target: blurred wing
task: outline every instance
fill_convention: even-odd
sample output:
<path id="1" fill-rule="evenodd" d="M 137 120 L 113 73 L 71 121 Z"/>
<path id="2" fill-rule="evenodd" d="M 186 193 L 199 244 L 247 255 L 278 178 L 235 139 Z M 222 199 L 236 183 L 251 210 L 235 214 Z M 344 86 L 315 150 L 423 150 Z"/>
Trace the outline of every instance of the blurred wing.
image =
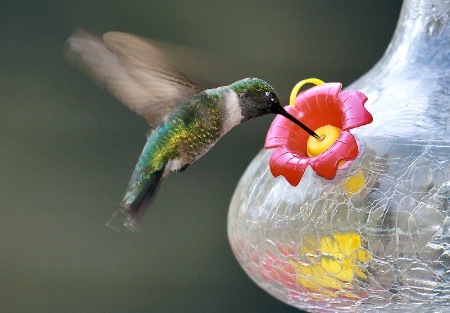
<path id="1" fill-rule="evenodd" d="M 201 91 L 199 87 L 190 81 L 188 77 L 179 71 L 151 41 L 129 34 L 117 32 L 109 32 L 100 37 L 89 33 L 83 30 L 76 30 L 68 40 L 66 54 L 68 60 L 85 71 L 107 89 L 112 94 L 132 110 L 146 119 L 152 127 L 156 127 L 173 108 L 189 97 Z"/>

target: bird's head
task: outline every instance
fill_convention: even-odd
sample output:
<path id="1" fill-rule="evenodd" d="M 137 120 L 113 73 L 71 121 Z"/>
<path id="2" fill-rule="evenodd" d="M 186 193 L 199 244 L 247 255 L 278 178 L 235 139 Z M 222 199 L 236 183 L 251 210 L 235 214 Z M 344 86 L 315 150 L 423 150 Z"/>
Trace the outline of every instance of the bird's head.
<path id="1" fill-rule="evenodd" d="M 315 138 L 319 138 L 320 137 L 290 114 L 283 108 L 275 91 L 267 82 L 257 78 L 247 78 L 236 82 L 231 85 L 232 89 L 236 92 L 239 98 L 239 103 L 241 110 L 242 122 L 268 114 L 280 114 L 296 124 L 302 128 Z"/>

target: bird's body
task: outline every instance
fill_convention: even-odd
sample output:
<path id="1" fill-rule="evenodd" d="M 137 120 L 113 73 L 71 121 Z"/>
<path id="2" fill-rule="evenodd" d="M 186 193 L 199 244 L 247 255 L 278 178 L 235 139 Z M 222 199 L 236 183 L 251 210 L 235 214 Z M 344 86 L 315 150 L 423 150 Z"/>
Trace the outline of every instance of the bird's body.
<path id="1" fill-rule="evenodd" d="M 281 114 L 308 131 L 314 136 L 318 136 L 298 121 L 282 107 L 274 90 L 269 84 L 259 78 L 248 78 L 237 81 L 229 85 L 203 91 L 184 74 L 177 70 L 161 51 L 157 49 L 151 41 L 129 34 L 117 32 L 105 33 L 101 38 L 81 30 L 77 30 L 69 39 L 67 53 L 69 59 L 92 76 L 128 107 L 146 119 L 153 129 L 139 158 L 118 212 L 125 213 L 126 217 L 125 225 L 132 229 L 136 228 L 161 179 L 171 171 L 181 171 L 205 154 L 224 135 L 235 126 L 247 120 L 268 114 Z"/>
<path id="2" fill-rule="evenodd" d="M 168 116 L 166 121 L 162 122 L 150 135 L 137 163 L 125 196 L 121 204 L 122 210 L 130 211 L 137 221 L 144 211 L 159 181 L 171 171 L 181 171 L 208 152 L 219 139 L 233 127 L 239 124 L 242 119 L 242 115 L 238 109 L 238 96 L 232 88 L 226 86 L 213 89 L 206 90 L 189 98 L 174 109 Z"/>

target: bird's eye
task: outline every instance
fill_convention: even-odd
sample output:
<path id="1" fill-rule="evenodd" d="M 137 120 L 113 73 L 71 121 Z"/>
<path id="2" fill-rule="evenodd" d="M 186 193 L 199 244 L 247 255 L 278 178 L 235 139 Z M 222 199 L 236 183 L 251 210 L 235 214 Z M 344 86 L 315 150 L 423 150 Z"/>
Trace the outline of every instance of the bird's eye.
<path id="1" fill-rule="evenodd" d="M 278 99 L 275 93 L 273 92 L 266 92 L 266 95 L 272 103 L 276 104 L 278 103 Z"/>

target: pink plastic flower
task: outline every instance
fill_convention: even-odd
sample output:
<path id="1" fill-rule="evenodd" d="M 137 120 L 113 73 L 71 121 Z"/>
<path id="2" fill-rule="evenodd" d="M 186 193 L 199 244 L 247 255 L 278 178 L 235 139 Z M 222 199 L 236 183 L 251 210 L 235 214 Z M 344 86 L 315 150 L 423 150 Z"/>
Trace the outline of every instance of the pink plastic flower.
<path id="1" fill-rule="evenodd" d="M 270 158 L 270 168 L 274 178 L 282 174 L 293 187 L 298 185 L 308 165 L 310 165 L 317 174 L 330 180 L 335 177 L 342 160 L 352 161 L 359 155 L 358 147 L 354 137 L 348 130 L 373 122 L 372 116 L 364 107 L 367 97 L 359 91 L 345 91 L 341 93 L 342 83 L 328 83 L 313 87 L 299 94 L 295 101 L 295 106 L 284 107 L 288 112 L 313 130 L 326 125 L 331 125 L 341 129 L 340 135 L 334 144 L 321 154 L 310 158 L 307 153 L 307 142 L 309 135 L 302 129 L 284 117 L 279 115 L 275 118 L 267 134 L 265 145 L 265 149 L 275 149 Z"/>

